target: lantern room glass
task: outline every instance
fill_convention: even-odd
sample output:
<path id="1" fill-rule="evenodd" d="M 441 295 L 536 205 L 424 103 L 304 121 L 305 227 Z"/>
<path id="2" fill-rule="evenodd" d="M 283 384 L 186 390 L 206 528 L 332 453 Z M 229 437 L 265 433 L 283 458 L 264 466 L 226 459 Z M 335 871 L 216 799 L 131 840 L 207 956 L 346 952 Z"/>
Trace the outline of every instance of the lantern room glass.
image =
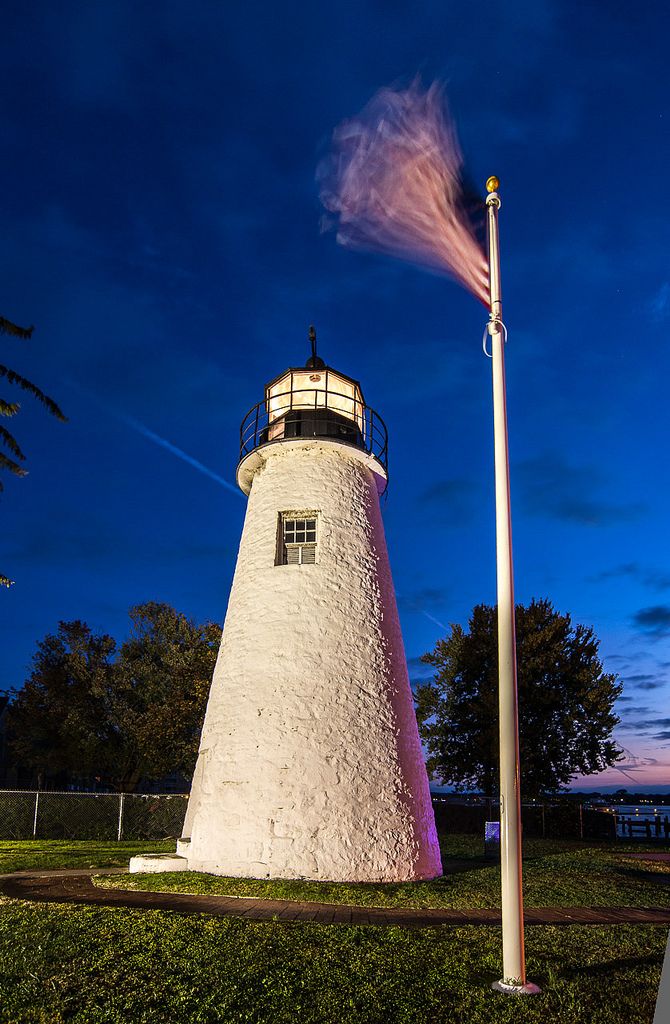
<path id="1" fill-rule="evenodd" d="M 326 409 L 349 420 L 357 426 L 360 433 L 364 437 L 363 396 L 357 383 L 328 368 L 320 369 L 290 369 L 266 388 L 266 401 L 269 428 L 268 440 L 280 439 L 284 433 L 284 418 L 294 410 Z"/>

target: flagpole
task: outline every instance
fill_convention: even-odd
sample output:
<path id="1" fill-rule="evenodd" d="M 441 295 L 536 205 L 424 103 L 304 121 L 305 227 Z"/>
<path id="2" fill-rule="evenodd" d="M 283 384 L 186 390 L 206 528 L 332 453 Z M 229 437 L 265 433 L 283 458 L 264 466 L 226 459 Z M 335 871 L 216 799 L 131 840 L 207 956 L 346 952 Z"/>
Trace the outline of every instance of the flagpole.
<path id="1" fill-rule="evenodd" d="M 490 317 L 487 329 L 491 339 L 494 427 L 498 636 L 499 678 L 500 792 L 502 924 L 503 940 L 503 977 L 492 986 L 499 991 L 510 994 L 533 994 L 540 991 L 536 985 L 527 982 L 525 973 L 520 790 L 515 619 L 508 441 L 504 355 L 506 331 L 502 318 L 498 216 L 501 204 L 498 192 L 499 180 L 492 176 L 486 181 L 488 234 L 490 304 Z"/>

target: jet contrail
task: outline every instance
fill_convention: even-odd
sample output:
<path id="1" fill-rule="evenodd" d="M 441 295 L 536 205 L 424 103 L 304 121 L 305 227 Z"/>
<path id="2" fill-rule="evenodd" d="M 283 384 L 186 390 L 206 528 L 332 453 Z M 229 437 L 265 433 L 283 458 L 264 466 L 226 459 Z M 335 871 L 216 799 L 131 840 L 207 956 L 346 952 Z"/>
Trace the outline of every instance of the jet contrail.
<path id="1" fill-rule="evenodd" d="M 79 393 L 92 400 L 109 414 L 119 420 L 142 436 L 168 451 L 192 467 L 215 481 L 228 490 L 243 498 L 245 498 L 239 488 L 169 441 L 153 431 L 140 421 L 119 410 L 81 386 L 73 380 L 65 378 L 65 383 Z"/>
<path id="2" fill-rule="evenodd" d="M 212 479 L 240 497 L 244 497 L 239 488 L 166 439 L 151 430 L 139 421 L 123 413 L 115 412 L 114 414 L 126 424 L 146 438 L 168 451 L 200 472 Z"/>
<path id="3" fill-rule="evenodd" d="M 434 623 L 442 629 L 446 631 L 448 628 L 446 625 L 429 613 L 422 609 L 420 609 L 421 613 L 429 620 Z"/>
<path id="4" fill-rule="evenodd" d="M 402 606 L 403 610 L 408 612 L 419 613 L 446 632 L 448 628 L 446 625 L 422 607 L 415 598 L 410 597 Z M 399 603 L 403 601 L 403 595 L 396 591 L 396 597 Z"/>

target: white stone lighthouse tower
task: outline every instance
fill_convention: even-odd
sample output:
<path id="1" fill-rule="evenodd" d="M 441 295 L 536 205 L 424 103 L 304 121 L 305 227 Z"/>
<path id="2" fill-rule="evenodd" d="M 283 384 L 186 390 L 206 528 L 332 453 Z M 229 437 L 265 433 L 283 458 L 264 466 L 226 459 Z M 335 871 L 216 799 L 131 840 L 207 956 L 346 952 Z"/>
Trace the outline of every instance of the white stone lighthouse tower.
<path id="1" fill-rule="evenodd" d="M 190 870 L 238 876 L 394 882 L 437 877 L 442 870 L 428 783 L 415 717 L 378 498 L 386 488 L 386 430 L 380 418 L 365 404 L 359 383 L 329 367 L 315 354 L 315 335 L 311 329 L 312 355 L 305 367 L 286 371 L 266 385 L 264 398 L 243 420 L 237 481 L 249 500 L 218 659 L 213 678 L 180 851 Z"/>

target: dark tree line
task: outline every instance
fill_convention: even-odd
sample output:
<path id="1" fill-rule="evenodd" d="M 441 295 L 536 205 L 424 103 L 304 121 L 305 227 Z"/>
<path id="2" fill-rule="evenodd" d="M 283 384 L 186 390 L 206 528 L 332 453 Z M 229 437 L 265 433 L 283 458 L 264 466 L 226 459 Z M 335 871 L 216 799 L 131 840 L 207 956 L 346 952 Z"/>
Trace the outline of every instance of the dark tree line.
<path id="1" fill-rule="evenodd" d="M 21 690 L 13 692 L 7 715 L 11 747 L 18 762 L 36 773 L 98 779 L 104 785 L 131 792 L 142 778 L 157 779 L 177 771 L 187 778 L 192 774 L 210 684 L 221 636 L 221 627 L 213 623 L 198 625 L 166 604 L 151 602 L 130 609 L 131 635 L 120 646 L 107 634 L 97 635 L 82 621 L 65 622 L 38 644 L 30 676 Z M 621 755 L 611 733 L 618 720 L 613 707 L 622 687 L 614 675 L 605 672 L 598 656 L 598 641 L 590 627 L 573 624 L 569 615 L 558 614 L 547 599 L 516 608 L 522 796 L 529 798 L 559 791 L 576 774 L 590 774 L 615 764 Z M 441 782 L 495 797 L 498 785 L 498 690 L 496 609 L 478 604 L 471 615 L 468 631 L 458 625 L 422 659 L 435 670 L 434 677 L 417 688 L 416 711 L 430 775 Z"/>
<path id="2" fill-rule="evenodd" d="M 101 783 L 122 791 L 133 791 L 141 778 L 157 779 L 177 771 L 187 777 L 192 773 L 210 684 L 221 636 L 221 627 L 213 623 L 198 625 L 165 603 L 149 602 L 130 609 L 131 635 L 120 647 L 109 634 L 95 635 L 83 621 L 61 622 L 56 633 L 46 636 L 38 645 L 30 675 L 22 689 L 13 692 L 7 715 L 10 747 L 18 763 L 39 774 L 100 779 Z"/>

